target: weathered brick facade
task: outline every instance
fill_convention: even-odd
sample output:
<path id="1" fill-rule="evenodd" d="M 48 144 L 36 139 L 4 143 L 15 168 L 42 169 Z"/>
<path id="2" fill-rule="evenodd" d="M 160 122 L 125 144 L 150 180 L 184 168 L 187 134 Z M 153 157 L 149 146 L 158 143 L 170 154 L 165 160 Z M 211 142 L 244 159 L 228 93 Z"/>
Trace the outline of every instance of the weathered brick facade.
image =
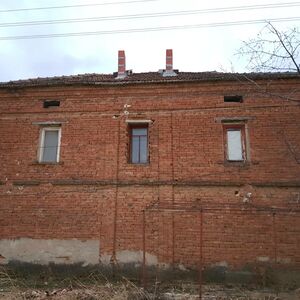
<path id="1" fill-rule="evenodd" d="M 0 86 L 0 130 L 1 134 L 0 159 L 0 262 L 5 263 L 15 260 L 37 263 L 69 263 L 80 262 L 90 264 L 117 262 L 122 263 L 142 263 L 144 248 L 147 264 L 198 266 L 200 255 L 205 266 L 222 265 L 237 269 L 249 263 L 266 262 L 300 266 L 300 195 L 300 105 L 299 76 L 282 74 L 251 75 L 251 81 L 243 77 L 210 73 L 200 79 L 182 80 L 179 75 L 157 80 L 130 81 L 130 76 L 120 79 L 68 83 L 68 78 L 59 80 L 53 79 L 7 83 Z M 149 127 L 149 164 L 129 164 L 129 150 L 128 120 L 151 120 Z M 58 122 L 61 129 L 60 161 L 56 164 L 44 164 L 37 161 L 40 133 L 43 122 Z M 243 162 L 227 162 L 225 156 L 224 125 L 231 122 L 246 125 L 247 135 L 247 160 Z M 224 103 L 224 95 L 243 95 L 243 103 Z M 43 108 L 43 102 L 47 99 L 60 100 L 60 107 Z M 129 104 L 129 115 L 124 115 L 124 104 Z M 35 245 L 35 251 L 30 250 L 31 245 Z"/>

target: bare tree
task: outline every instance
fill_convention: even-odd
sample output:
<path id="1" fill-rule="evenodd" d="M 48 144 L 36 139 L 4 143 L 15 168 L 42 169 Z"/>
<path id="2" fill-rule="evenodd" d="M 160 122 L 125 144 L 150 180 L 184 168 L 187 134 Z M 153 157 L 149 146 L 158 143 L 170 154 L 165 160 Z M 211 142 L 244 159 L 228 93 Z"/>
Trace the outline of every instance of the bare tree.
<path id="1" fill-rule="evenodd" d="M 236 54 L 247 59 L 247 68 L 252 71 L 257 72 L 294 72 L 300 74 L 300 33 L 298 28 L 293 28 L 285 31 L 281 31 L 268 21 L 267 23 L 257 35 L 256 37 L 244 42 Z M 268 85 L 272 85 L 272 81 L 261 82 L 252 79 L 248 74 L 239 74 L 242 78 L 237 79 L 242 83 L 245 82 L 251 86 L 256 92 L 275 99 L 284 100 L 288 102 L 295 102 L 298 106 L 300 102 L 299 95 L 299 88 L 295 88 L 288 91 L 275 91 Z M 300 144 L 289 133 L 288 126 L 292 126 L 289 122 L 283 123 L 280 122 L 273 127 L 276 132 L 282 139 L 288 151 L 295 161 L 296 163 L 300 164 Z"/>
<path id="2" fill-rule="evenodd" d="M 238 50 L 237 54 L 244 57 L 248 58 L 248 63 L 247 68 L 252 71 L 261 71 L 263 72 L 276 71 L 280 72 L 285 71 L 290 71 L 300 73 L 300 33 L 298 28 L 294 28 L 284 31 L 280 31 L 272 24 L 269 21 L 266 26 L 260 31 L 256 37 L 247 41 L 243 41 L 242 47 Z"/>

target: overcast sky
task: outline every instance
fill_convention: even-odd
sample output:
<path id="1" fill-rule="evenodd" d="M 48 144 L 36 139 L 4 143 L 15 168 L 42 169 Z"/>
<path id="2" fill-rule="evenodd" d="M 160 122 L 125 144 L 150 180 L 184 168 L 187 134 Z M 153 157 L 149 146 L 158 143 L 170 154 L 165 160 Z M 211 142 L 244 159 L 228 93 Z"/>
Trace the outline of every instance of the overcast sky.
<path id="1" fill-rule="evenodd" d="M 147 14 L 167 13 L 179 11 L 194 11 L 218 8 L 268 4 L 300 3 L 294 0 L 213 0 L 207 1 L 197 0 L 67 0 L 0 0 L 0 81 L 4 81 L 29 78 L 89 73 L 111 73 L 117 70 L 117 51 L 122 48 L 126 53 L 126 67 L 136 72 L 156 71 L 165 67 L 165 50 L 169 48 L 173 49 L 174 57 L 174 67 L 180 71 L 219 71 L 226 70 L 245 71 L 245 62 L 234 54 L 241 45 L 241 41 L 254 37 L 264 25 L 260 24 L 194 28 L 175 30 L 146 31 L 135 33 L 103 34 L 84 36 L 32 39 L 2 39 L 20 36 L 27 36 L 85 32 L 95 32 L 193 25 L 279 18 L 291 18 L 300 17 L 300 6 L 287 5 L 287 7 L 211 13 L 198 13 L 186 15 L 166 16 L 160 17 L 105 20 L 94 22 L 82 22 L 45 25 L 17 26 L 8 27 L 6 23 L 13 25 L 18 22 L 31 22 L 51 20 L 117 16 Z M 25 8 L 35 8 L 59 6 L 77 5 L 98 4 L 94 6 L 87 6 L 38 10 L 7 11 Z M 300 21 L 273 23 L 280 29 L 285 29 L 293 27 L 300 27 Z"/>

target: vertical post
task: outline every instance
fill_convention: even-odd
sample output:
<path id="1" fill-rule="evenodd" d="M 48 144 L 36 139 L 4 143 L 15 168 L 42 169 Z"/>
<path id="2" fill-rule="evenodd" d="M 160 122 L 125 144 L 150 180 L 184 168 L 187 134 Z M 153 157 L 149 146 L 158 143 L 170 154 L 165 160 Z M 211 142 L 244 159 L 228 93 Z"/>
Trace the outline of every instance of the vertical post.
<path id="1" fill-rule="evenodd" d="M 113 270 L 113 277 L 114 277 L 116 273 L 117 255 L 116 256 L 117 250 L 117 227 L 118 209 L 118 205 L 119 185 L 119 160 L 120 140 L 120 120 L 118 120 L 118 126 L 117 147 L 116 152 L 117 150 L 116 157 L 116 187 L 115 192 L 114 209 L 113 238 L 113 249 L 112 253 L 111 262 Z"/>
<path id="2" fill-rule="evenodd" d="M 174 182 L 175 177 L 174 174 L 174 142 L 173 120 L 173 114 L 171 111 L 171 153 L 172 167 L 171 172 L 172 170 L 172 208 L 174 208 L 175 199 Z M 172 267 L 174 270 L 175 260 L 175 229 L 174 210 L 172 213 L 172 257 Z M 171 58 L 171 64 L 172 62 L 172 50 L 168 50 L 167 49 L 167 53 L 169 52 L 169 54 Z M 167 62 L 168 60 L 168 54 L 167 55 Z"/>
<path id="3" fill-rule="evenodd" d="M 203 211 L 201 207 L 200 212 L 200 234 L 199 239 L 200 243 L 199 256 L 199 299 L 201 300 L 202 298 L 202 277 L 203 259 L 203 252 L 202 254 L 203 248 Z"/>
<path id="4" fill-rule="evenodd" d="M 142 211 L 143 215 L 143 236 L 142 234 L 143 240 L 143 254 L 142 271 L 142 283 L 145 290 L 146 288 L 146 235 L 145 231 L 146 223 L 146 219 L 145 210 Z"/>
<path id="5" fill-rule="evenodd" d="M 172 212 L 172 267 L 174 270 L 175 260 L 175 227 L 174 212 Z M 174 189 L 174 187 L 171 188 Z"/>
<path id="6" fill-rule="evenodd" d="M 274 261 L 276 265 L 277 262 L 277 240 L 276 223 L 276 214 L 274 211 L 272 217 L 273 232 L 273 236 L 274 252 Z"/>

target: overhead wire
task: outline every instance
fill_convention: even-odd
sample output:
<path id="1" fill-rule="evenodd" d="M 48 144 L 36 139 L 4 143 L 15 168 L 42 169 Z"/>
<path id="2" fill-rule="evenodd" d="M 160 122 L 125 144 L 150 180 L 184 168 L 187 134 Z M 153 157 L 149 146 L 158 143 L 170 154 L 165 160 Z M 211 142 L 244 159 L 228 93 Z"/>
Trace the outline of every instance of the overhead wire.
<path id="1" fill-rule="evenodd" d="M 41 7 L 25 8 L 20 8 L 12 9 L 0 10 L 0 13 L 19 12 L 24 11 L 29 11 L 48 10 L 58 9 L 77 8 L 89 7 L 102 6 L 113 5 L 132 4 L 150 2 L 161 1 L 159 0 L 131 0 L 129 1 L 107 2 L 101 3 L 79 4 L 72 5 L 54 6 Z"/>
<path id="2" fill-rule="evenodd" d="M 18 22 L 12 22 L 0 23 L 0 27 L 6 27 L 29 26 L 46 25 L 71 23 L 88 22 L 110 21 L 119 20 L 123 20 L 143 18 L 143 19 L 148 18 L 166 17 L 187 15 L 202 14 L 208 14 L 225 12 L 229 12 L 249 10 L 255 10 L 275 8 L 280 8 L 293 7 L 300 6 L 300 2 L 289 2 L 285 3 L 277 3 L 269 4 L 241 6 L 227 7 L 215 8 L 196 10 L 187 10 L 175 11 L 141 14 L 122 15 L 98 17 L 80 18 L 59 19 L 53 20 L 30 21 Z"/>
<path id="3" fill-rule="evenodd" d="M 8 36 L 0 37 L 0 41 L 9 40 L 17 40 L 49 38 L 69 37 L 84 36 L 105 35 L 120 34 L 129 33 L 152 32 L 157 31 L 176 30 L 191 29 L 206 28 L 221 27 L 234 26 L 245 25 L 260 24 L 268 22 L 281 22 L 300 21 L 300 17 L 287 17 L 285 18 L 276 18 L 266 19 L 248 20 L 236 21 L 224 22 L 208 23 L 200 24 L 182 25 L 172 26 L 154 27 L 138 28 L 134 28 L 114 30 L 97 31 L 87 32 L 73 32 L 65 33 L 43 34 L 30 35 L 12 36 Z"/>

